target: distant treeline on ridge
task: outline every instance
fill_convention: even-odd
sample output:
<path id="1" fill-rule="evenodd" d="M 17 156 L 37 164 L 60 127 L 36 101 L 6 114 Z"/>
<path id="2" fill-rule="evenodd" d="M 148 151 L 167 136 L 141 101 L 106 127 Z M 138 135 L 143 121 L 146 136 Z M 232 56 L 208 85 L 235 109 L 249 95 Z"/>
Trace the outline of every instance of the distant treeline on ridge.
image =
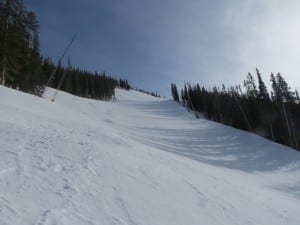
<path id="1" fill-rule="evenodd" d="M 270 75 L 270 80 L 272 89 L 269 93 L 258 69 L 256 69 L 257 83 L 252 75 L 249 72 L 243 85 L 244 89 L 240 85 L 227 88 L 223 84 L 222 88 L 217 87 L 207 88 L 198 84 L 192 85 L 187 82 L 179 93 L 175 84 L 171 84 L 171 90 L 174 100 L 181 103 L 187 108 L 196 112 L 203 112 L 206 118 L 218 122 L 240 129 L 252 132 L 274 141 L 291 147 L 300 150 L 299 144 L 300 142 L 300 101 L 298 91 L 292 91 L 285 80 L 280 73 Z"/>

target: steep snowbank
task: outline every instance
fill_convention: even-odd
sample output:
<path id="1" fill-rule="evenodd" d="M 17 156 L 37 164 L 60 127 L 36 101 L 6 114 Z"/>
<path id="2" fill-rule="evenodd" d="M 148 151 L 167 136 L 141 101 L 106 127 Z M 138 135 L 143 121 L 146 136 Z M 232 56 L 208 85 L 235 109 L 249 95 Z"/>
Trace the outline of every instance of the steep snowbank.
<path id="1" fill-rule="evenodd" d="M 296 225 L 300 224 L 300 154 L 288 148 L 270 142 L 257 136 L 202 119 L 197 120 L 185 110 L 172 101 L 159 99 L 134 91 L 117 90 L 117 100 L 113 102 L 104 102 L 80 98 L 60 91 L 55 102 L 50 101 L 53 91 L 49 89 L 44 99 L 19 92 L 0 86 L 0 224 L 63 224 L 160 225 L 215 225 L 249 224 L 266 225 Z"/>

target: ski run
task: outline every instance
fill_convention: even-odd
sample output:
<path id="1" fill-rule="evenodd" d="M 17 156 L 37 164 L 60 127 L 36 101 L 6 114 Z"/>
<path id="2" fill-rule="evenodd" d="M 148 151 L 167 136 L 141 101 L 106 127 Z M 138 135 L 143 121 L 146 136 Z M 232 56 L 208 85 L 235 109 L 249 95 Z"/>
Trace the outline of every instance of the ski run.
<path id="1" fill-rule="evenodd" d="M 59 92 L 54 103 L 50 101 L 55 90 L 48 89 L 43 99 L 0 86 L 0 225 L 8 225 L 165 225 L 300 225 L 300 153 L 257 136 L 203 119 L 197 119 L 178 104 L 170 100 L 154 98 L 148 95 L 134 91 L 116 90 L 116 101 L 106 102 L 80 98 L 63 92 Z"/>

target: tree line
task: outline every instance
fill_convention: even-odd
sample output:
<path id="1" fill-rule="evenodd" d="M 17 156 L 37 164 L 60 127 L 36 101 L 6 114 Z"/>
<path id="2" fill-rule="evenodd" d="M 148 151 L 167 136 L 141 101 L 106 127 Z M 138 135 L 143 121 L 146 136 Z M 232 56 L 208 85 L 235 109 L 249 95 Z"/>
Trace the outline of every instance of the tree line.
<path id="1" fill-rule="evenodd" d="M 144 89 L 136 88 L 135 87 L 135 91 L 137 91 L 145 94 L 150 95 L 157 98 L 161 98 L 161 97 L 157 92 L 153 92 L 152 90 L 152 92 L 143 90 Z"/>
<path id="2" fill-rule="evenodd" d="M 69 62 L 67 67 L 63 67 L 60 62 L 54 64 L 51 59 L 42 57 L 40 53 L 39 34 L 39 24 L 36 15 L 33 11 L 28 11 L 22 0 L 1 0 L 0 5 L 0 84 L 26 92 L 38 95 L 42 95 L 45 86 L 54 70 L 56 72 L 48 84 L 50 87 L 59 88 L 64 91 L 83 97 L 105 100 L 111 100 L 114 96 L 114 90 L 116 86 L 127 89 L 131 88 L 127 80 L 117 80 L 103 73 L 94 73 L 76 68 L 72 67 Z"/>
<path id="3" fill-rule="evenodd" d="M 258 69 L 256 69 L 257 83 L 251 73 L 249 73 L 243 83 L 243 88 L 241 85 L 233 86 L 228 88 L 223 85 L 220 87 L 207 88 L 198 84 L 192 85 L 187 82 L 179 93 L 176 84 L 171 84 L 171 90 L 174 100 L 181 103 L 190 110 L 197 112 L 201 112 L 209 119 L 223 124 L 254 133 L 274 141 L 291 147 L 300 150 L 299 144 L 300 142 L 300 102 L 298 90 L 292 90 L 280 73 L 270 75 L 271 88 L 271 92 L 269 93 Z"/>
<path id="4" fill-rule="evenodd" d="M 64 67 L 59 64 L 56 69 L 56 73 L 53 79 L 49 82 L 48 86 L 57 89 L 64 75 L 65 77 L 59 89 L 81 97 L 103 100 L 111 100 L 115 95 L 115 87 L 120 85 L 124 80 L 119 81 L 109 76 L 104 72 L 100 73 L 94 72 L 94 73 L 77 68 L 73 68 L 69 62 L 67 67 Z M 43 65 L 43 71 L 45 71 L 45 82 L 49 79 L 51 74 L 55 69 L 55 64 L 49 58 L 44 60 Z"/>

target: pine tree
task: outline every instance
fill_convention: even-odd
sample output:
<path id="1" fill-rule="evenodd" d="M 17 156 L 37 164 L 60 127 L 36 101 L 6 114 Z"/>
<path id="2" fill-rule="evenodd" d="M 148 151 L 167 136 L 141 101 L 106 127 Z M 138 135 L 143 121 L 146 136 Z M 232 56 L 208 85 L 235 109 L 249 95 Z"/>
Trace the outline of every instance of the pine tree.
<path id="1" fill-rule="evenodd" d="M 283 98 L 283 96 L 282 95 L 276 79 L 273 73 L 271 73 L 270 78 L 272 90 L 271 95 L 273 101 L 279 103 L 277 102 L 282 102 Z"/>
<path id="2" fill-rule="evenodd" d="M 284 78 L 282 77 L 280 73 L 277 73 L 276 77 L 278 88 L 279 91 L 281 95 L 283 100 L 287 102 L 293 102 L 295 100 L 293 94 L 293 92 L 289 90 L 291 89 L 288 85 Z"/>
<path id="3" fill-rule="evenodd" d="M 298 102 L 298 104 L 300 100 L 298 90 L 296 88 L 295 93 L 296 99 Z"/>
<path id="4" fill-rule="evenodd" d="M 171 85 L 171 91 L 173 98 L 176 102 L 179 102 L 179 96 L 178 92 L 177 87 L 173 82 Z"/>
<path id="5" fill-rule="evenodd" d="M 244 86 L 246 89 L 248 99 L 249 98 L 256 98 L 257 96 L 257 92 L 258 94 L 254 78 L 252 77 L 251 73 L 248 73 L 246 80 L 244 82 Z"/>
<path id="6" fill-rule="evenodd" d="M 261 77 L 261 75 L 258 69 L 256 67 L 256 72 L 258 80 L 258 99 L 266 101 L 269 101 L 270 99 L 269 94 L 266 87 L 264 82 L 263 81 Z"/>
<path id="7" fill-rule="evenodd" d="M 3 0 L 0 4 L 0 58 L 1 62 L 0 66 L 1 70 L 1 77 L 0 79 L 2 84 L 23 90 L 24 91 L 33 92 L 34 88 L 43 82 L 42 71 L 42 63 L 39 51 L 38 27 L 38 22 L 34 13 L 32 12 L 27 12 L 26 8 L 21 0 Z"/>

